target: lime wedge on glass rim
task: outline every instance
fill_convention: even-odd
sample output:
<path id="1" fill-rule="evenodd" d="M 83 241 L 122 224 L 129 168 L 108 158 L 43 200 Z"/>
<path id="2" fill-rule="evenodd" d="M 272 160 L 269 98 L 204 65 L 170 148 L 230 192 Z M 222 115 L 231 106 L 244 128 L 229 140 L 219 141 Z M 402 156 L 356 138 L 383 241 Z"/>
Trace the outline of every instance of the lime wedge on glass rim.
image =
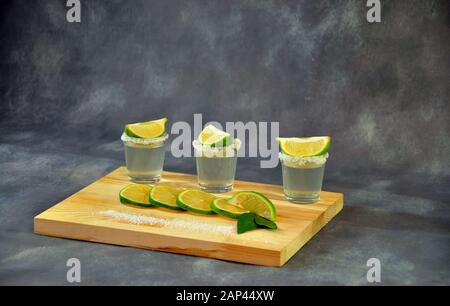
<path id="1" fill-rule="evenodd" d="M 289 138 L 277 138 L 278 143 L 279 142 L 282 153 L 291 156 L 298 157 L 302 157 L 319 156 L 324 154 L 328 152 L 330 146 L 331 138 L 328 136 L 322 136 L 318 137 L 296 138 L 297 137 Z"/>
<path id="2" fill-rule="evenodd" d="M 167 118 L 164 118 L 157 120 L 138 123 L 131 124 L 127 124 L 124 131 L 127 136 L 138 138 L 156 138 L 161 136 L 165 133 L 166 129 L 165 127 L 167 122 Z"/>
<path id="3" fill-rule="evenodd" d="M 241 215 L 245 213 L 248 213 L 249 211 L 238 206 L 230 204 L 228 201 L 230 199 L 224 198 L 217 198 L 212 201 L 211 205 L 211 209 L 218 214 L 229 218 L 237 218 Z"/>
<path id="4" fill-rule="evenodd" d="M 231 199 L 228 200 L 228 203 L 234 205 L 239 206 L 248 211 L 255 214 L 272 221 L 276 221 L 276 209 L 272 202 L 268 198 L 261 194 L 257 192 L 251 191 L 241 191 L 234 194 Z"/>
<path id="5" fill-rule="evenodd" d="M 200 134 L 198 138 L 198 140 L 201 144 L 205 146 L 216 147 L 224 147 L 230 145 L 232 142 L 231 135 L 217 128 L 212 125 L 207 125 Z"/>
<path id="6" fill-rule="evenodd" d="M 130 204 L 142 206 L 152 206 L 149 200 L 149 196 L 152 189 L 152 185 L 138 184 L 132 184 L 123 188 L 119 193 L 119 199 L 122 204 Z"/>
<path id="7" fill-rule="evenodd" d="M 177 205 L 176 202 L 177 197 L 184 189 L 169 186 L 157 185 L 151 191 L 149 195 L 150 202 L 154 205 L 166 208 L 177 210 L 182 210 L 182 208 Z"/>
<path id="8" fill-rule="evenodd" d="M 197 213 L 204 214 L 212 214 L 216 213 L 211 209 L 211 203 L 216 197 L 204 191 L 189 189 L 191 190 L 186 190 L 180 193 L 177 198 L 176 202 L 179 207 L 183 209 Z"/>

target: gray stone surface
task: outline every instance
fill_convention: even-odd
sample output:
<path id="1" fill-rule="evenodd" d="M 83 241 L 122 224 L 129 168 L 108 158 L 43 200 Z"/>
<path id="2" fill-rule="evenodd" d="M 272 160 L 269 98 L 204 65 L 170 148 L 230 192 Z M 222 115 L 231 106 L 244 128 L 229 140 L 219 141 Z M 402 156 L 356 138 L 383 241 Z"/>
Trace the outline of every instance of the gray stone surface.
<path id="1" fill-rule="evenodd" d="M 33 216 L 44 210 L 117 167 L 123 164 L 122 150 L 120 142 L 107 143 L 99 142 L 89 144 L 89 149 L 79 150 L 69 142 L 59 141 L 38 133 L 17 133 L 1 138 L 0 153 L 0 243 L 0 284 L 66 284 L 66 259 L 73 257 L 80 258 L 82 265 L 82 284 L 185 285 L 263 285 L 341 284 L 352 285 L 366 285 L 366 261 L 373 256 L 382 261 L 382 284 L 449 284 L 450 232 L 448 178 L 435 178 L 424 176 L 399 175 L 395 177 L 370 175 L 327 175 L 324 189 L 345 192 L 345 209 L 282 268 L 269 268 L 173 254 L 38 236 L 33 234 Z M 257 162 L 239 161 L 238 177 L 242 179 L 262 181 Z M 179 167 L 179 160 L 169 157 L 166 164 L 166 169 L 194 173 L 194 160 L 183 160 L 184 167 Z M 267 182 L 281 183 L 281 170 L 277 169 L 267 170 L 263 180 Z"/>
<path id="2" fill-rule="evenodd" d="M 382 261 L 382 284 L 450 284 L 450 178 L 449 75 L 450 33 L 447 1 L 383 1 L 382 24 L 367 24 L 365 1 L 102 1 L 98 0 L 82 1 L 82 24 L 66 23 L 64 1 L 2 1 L 0 13 L 0 242 L 0 284 L 66 284 L 66 259 L 77 256 L 82 262 L 82 284 L 235 285 L 366 284 L 367 259 L 375 256 Z M 37 236 L 33 234 L 33 216 L 65 198 L 123 163 L 122 149 L 118 138 L 124 123 L 166 116 L 173 122 L 182 120 L 192 123 L 194 113 L 203 113 L 204 120 L 235 121 L 280 121 L 280 133 L 285 136 L 328 134 L 333 137 L 332 156 L 327 166 L 324 190 L 345 192 L 345 210 L 324 229 L 281 269 L 253 266 L 187 256 Z M 281 169 L 260 169 L 258 158 L 239 159 L 237 174 L 239 179 L 281 184 Z M 177 159 L 168 154 L 166 170 L 194 173 L 194 160 Z"/>

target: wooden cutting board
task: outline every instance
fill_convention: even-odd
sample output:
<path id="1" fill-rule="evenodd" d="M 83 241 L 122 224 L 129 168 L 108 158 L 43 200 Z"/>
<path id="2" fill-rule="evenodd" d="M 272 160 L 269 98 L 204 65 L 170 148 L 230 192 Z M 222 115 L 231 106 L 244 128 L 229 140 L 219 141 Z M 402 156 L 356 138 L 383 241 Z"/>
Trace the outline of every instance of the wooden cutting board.
<path id="1" fill-rule="evenodd" d="M 285 201 L 281 186 L 242 181 L 236 181 L 233 191 L 250 190 L 261 192 L 274 202 L 276 207 L 278 230 L 270 230 L 260 229 L 238 235 L 236 231 L 236 220 L 224 218 L 218 215 L 201 215 L 188 212 L 180 212 L 157 207 L 144 208 L 120 204 L 118 196 L 119 191 L 130 182 L 125 167 L 121 167 L 40 214 L 34 218 L 34 230 L 36 234 L 141 248 L 206 257 L 267 266 L 282 266 L 309 240 L 336 215 L 343 209 L 343 194 L 322 191 L 319 202 L 303 206 Z M 164 172 L 160 183 L 187 188 L 197 188 L 196 176 L 171 172 Z"/>

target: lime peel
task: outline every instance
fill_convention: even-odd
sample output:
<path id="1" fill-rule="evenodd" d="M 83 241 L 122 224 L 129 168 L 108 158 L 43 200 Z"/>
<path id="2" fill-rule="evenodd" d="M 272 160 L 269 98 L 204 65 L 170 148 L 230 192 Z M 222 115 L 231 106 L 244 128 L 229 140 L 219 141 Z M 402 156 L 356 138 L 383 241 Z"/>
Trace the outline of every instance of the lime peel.
<path id="1" fill-rule="evenodd" d="M 165 134 L 166 128 L 167 118 L 162 118 L 162 119 L 144 122 L 129 124 L 125 125 L 124 133 L 130 137 L 147 139 L 150 138 L 156 138 L 161 136 Z"/>
<path id="2" fill-rule="evenodd" d="M 254 191 L 242 191 L 235 193 L 229 201 L 229 203 L 235 205 L 240 206 L 245 209 L 251 212 L 261 216 L 272 221 L 276 221 L 276 209 L 272 202 L 268 198 L 262 194 Z"/>
<path id="3" fill-rule="evenodd" d="M 202 131 L 199 135 L 198 137 L 198 141 L 204 146 L 215 147 L 226 147 L 232 144 L 233 142 L 232 138 L 230 134 L 219 129 L 212 125 L 207 125 Z"/>
<path id="4" fill-rule="evenodd" d="M 179 210 L 183 209 L 177 205 L 176 202 L 177 197 L 184 189 L 177 188 L 169 186 L 157 185 L 151 191 L 149 196 L 151 204 L 158 206 L 170 209 Z"/>
<path id="5" fill-rule="evenodd" d="M 177 198 L 176 202 L 179 207 L 183 209 L 202 214 L 212 214 L 216 213 L 211 209 L 211 204 L 215 197 L 215 196 L 200 190 L 189 189 L 180 193 Z"/>
<path id="6" fill-rule="evenodd" d="M 237 218 L 241 215 L 245 213 L 246 213 L 250 212 L 238 206 L 229 203 L 227 198 L 216 198 L 211 204 L 211 209 L 218 214 L 229 218 Z"/>
<path id="7" fill-rule="evenodd" d="M 130 184 L 120 190 L 119 195 L 119 199 L 122 204 L 130 204 L 142 206 L 152 206 L 149 200 L 149 195 L 152 189 L 152 185 L 138 184 Z"/>
<path id="8" fill-rule="evenodd" d="M 298 157 L 302 157 L 317 156 L 323 155 L 328 152 L 330 145 L 332 139 L 328 136 L 317 136 L 319 137 L 296 138 L 297 137 L 288 138 L 284 138 L 278 137 L 277 140 L 280 145 L 281 152 L 287 155 Z"/>

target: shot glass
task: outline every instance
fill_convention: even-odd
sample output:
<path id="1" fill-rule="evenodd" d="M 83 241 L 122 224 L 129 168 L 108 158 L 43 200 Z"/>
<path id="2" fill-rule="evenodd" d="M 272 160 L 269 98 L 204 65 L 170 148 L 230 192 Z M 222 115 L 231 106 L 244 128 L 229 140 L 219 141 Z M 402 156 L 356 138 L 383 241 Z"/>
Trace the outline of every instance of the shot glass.
<path id="1" fill-rule="evenodd" d="M 221 148 L 214 148 L 203 146 L 199 141 L 195 140 L 193 142 L 194 150 L 195 148 L 198 183 L 201 189 L 207 192 L 218 193 L 229 192 L 233 187 L 235 176 L 237 160 L 237 153 L 240 147 L 241 143 L 238 139 L 235 139 L 233 143 L 229 146 Z"/>
<path id="2" fill-rule="evenodd" d="M 292 202 L 303 204 L 313 203 L 319 200 L 321 191 L 326 161 L 328 157 L 328 153 L 321 156 L 307 157 L 293 157 L 281 153 L 279 155 L 282 165 L 283 188 L 286 199 Z"/>
<path id="3" fill-rule="evenodd" d="M 123 133 L 121 139 L 123 142 L 124 146 L 126 166 L 128 174 L 132 181 L 139 183 L 152 183 L 157 182 L 160 180 L 163 169 L 165 154 L 165 145 L 168 138 L 167 134 L 157 138 L 149 138 L 147 139 L 131 137 Z"/>

